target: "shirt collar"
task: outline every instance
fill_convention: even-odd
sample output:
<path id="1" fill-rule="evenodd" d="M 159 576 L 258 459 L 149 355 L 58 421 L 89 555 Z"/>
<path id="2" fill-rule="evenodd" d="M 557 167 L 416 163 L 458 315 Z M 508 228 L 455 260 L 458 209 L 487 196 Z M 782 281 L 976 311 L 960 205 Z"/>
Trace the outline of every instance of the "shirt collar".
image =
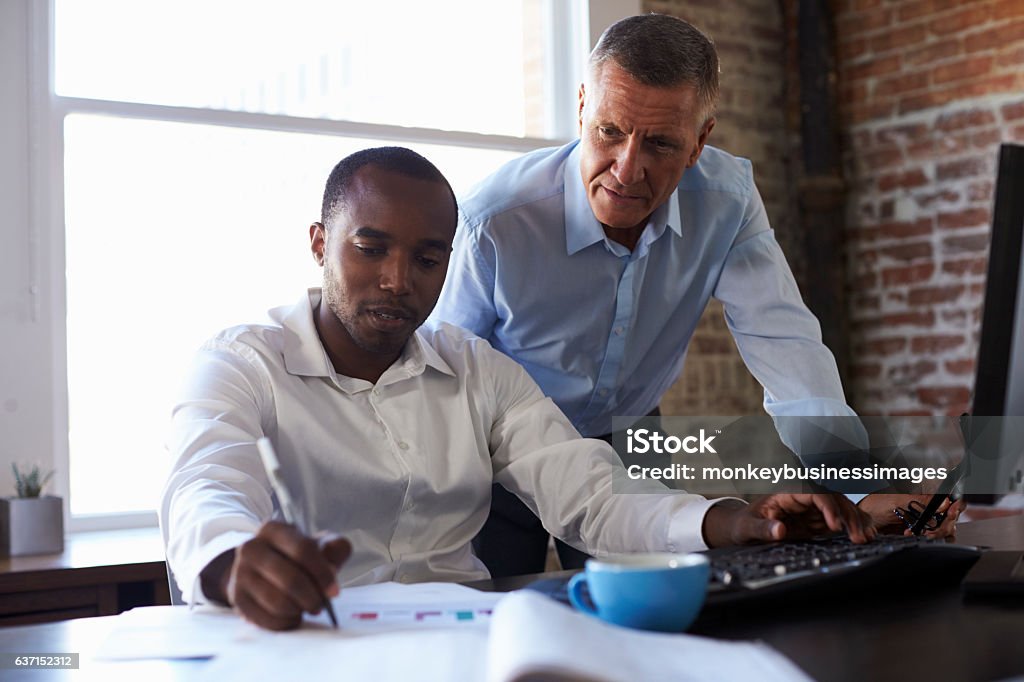
<path id="1" fill-rule="evenodd" d="M 564 214 L 567 254 L 572 255 L 591 245 L 607 239 L 602 226 L 590 207 L 580 170 L 580 145 L 578 140 L 567 158 L 564 168 Z M 669 226 L 678 237 L 682 235 L 677 187 L 668 200 L 654 211 L 648 224 L 638 244 L 644 248 L 658 239 Z"/>
<path id="2" fill-rule="evenodd" d="M 294 306 L 284 309 L 279 321 L 284 331 L 284 345 L 283 352 L 285 368 L 290 374 L 302 376 L 332 377 L 336 375 L 317 332 L 313 317 L 313 310 L 321 303 L 321 288 L 311 288 Z M 428 366 L 452 377 L 456 374 L 431 345 L 423 338 L 421 330 L 417 329 L 406 344 L 400 357 L 385 372 L 378 383 L 384 385 L 421 374 Z M 338 380 L 362 381 L 338 375 Z"/>

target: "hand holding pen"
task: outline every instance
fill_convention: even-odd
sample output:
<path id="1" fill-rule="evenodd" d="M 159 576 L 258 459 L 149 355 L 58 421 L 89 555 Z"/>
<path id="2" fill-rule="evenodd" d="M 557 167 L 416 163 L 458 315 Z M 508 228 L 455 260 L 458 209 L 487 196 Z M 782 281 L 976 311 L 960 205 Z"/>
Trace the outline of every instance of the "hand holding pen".
<path id="1" fill-rule="evenodd" d="M 318 613 L 325 608 L 336 628 L 337 624 L 329 599 L 339 593 L 336 574 L 351 552 L 351 546 L 347 539 L 334 535 L 318 540 L 309 536 L 296 522 L 302 524 L 286 486 L 280 478 L 277 460 L 267 440 L 258 446 L 271 482 L 287 523 L 267 521 L 254 537 L 223 557 L 232 561 L 223 590 L 229 604 L 233 605 L 248 620 L 264 628 L 275 630 L 293 629 L 301 624 L 304 613 Z"/>

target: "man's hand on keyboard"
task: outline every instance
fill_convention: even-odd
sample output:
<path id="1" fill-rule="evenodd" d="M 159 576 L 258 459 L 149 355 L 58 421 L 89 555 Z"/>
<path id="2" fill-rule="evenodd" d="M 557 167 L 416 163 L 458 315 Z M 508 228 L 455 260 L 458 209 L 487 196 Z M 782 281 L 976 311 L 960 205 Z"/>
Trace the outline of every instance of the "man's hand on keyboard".
<path id="1" fill-rule="evenodd" d="M 932 494 L 896 494 L 874 493 L 865 497 L 858 505 L 860 509 L 870 515 L 875 526 L 880 532 L 910 534 L 910 530 L 894 511 L 896 508 L 907 509 L 913 500 L 919 504 L 918 509 L 923 509 L 929 502 Z M 926 530 L 924 535 L 928 537 L 941 538 L 955 538 L 957 520 L 966 507 L 966 502 L 962 499 L 952 503 L 946 498 L 936 512 L 945 516 L 939 526 L 931 530 Z"/>
<path id="2" fill-rule="evenodd" d="M 806 538 L 826 533 L 846 531 L 853 542 L 864 543 L 874 538 L 875 532 L 870 516 L 860 510 L 841 494 L 776 494 L 757 498 L 748 505 L 728 500 L 714 505 L 705 516 L 703 530 L 705 541 L 709 547 L 780 541 L 784 539 Z"/>

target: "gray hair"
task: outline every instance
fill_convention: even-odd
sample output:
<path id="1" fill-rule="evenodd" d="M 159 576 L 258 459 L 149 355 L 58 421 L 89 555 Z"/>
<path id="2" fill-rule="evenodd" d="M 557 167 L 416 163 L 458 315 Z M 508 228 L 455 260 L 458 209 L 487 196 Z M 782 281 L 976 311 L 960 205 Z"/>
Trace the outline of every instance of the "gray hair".
<path id="1" fill-rule="evenodd" d="M 590 69 L 595 69 L 609 59 L 640 83 L 657 87 L 671 87 L 687 84 L 695 87 L 703 115 L 702 125 L 713 115 L 719 94 L 719 60 L 713 41 L 687 21 L 668 15 L 654 13 L 628 17 L 613 24 L 604 31 L 589 58 Z"/>

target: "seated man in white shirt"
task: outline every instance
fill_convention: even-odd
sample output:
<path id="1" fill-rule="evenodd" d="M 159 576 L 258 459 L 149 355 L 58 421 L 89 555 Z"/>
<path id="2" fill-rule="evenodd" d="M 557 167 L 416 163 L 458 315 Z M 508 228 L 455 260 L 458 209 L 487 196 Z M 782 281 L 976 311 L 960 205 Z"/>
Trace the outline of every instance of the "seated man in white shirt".
<path id="1" fill-rule="evenodd" d="M 273 309 L 266 323 L 227 328 L 202 346 L 174 415 L 169 446 L 176 461 L 164 493 L 161 518 L 168 559 L 187 602 L 211 600 L 233 605 L 249 620 L 272 629 L 292 628 L 342 586 L 382 581 L 472 580 L 489 576 L 470 543 L 488 516 L 492 482 L 498 482 L 524 501 L 553 535 L 593 555 L 634 551 L 687 551 L 728 544 L 776 540 L 796 533 L 846 529 L 854 541 L 864 542 L 875 533 L 868 518 L 842 497 L 829 495 L 774 495 L 748 505 L 735 500 L 714 501 L 642 481 L 612 490 L 613 471 L 622 466 L 611 447 L 599 440 L 583 439 L 518 364 L 469 332 L 446 324 L 432 331 L 420 327 L 436 303 L 443 284 L 457 220 L 456 200 L 444 176 L 426 159 L 404 148 L 365 149 L 339 162 L 327 181 L 320 220 L 309 228 L 313 257 L 323 269 L 322 289 L 310 289 L 296 305 Z M 310 538 L 282 522 L 254 442 L 264 435 L 274 443 L 288 484 L 311 532 L 344 533 Z"/>

